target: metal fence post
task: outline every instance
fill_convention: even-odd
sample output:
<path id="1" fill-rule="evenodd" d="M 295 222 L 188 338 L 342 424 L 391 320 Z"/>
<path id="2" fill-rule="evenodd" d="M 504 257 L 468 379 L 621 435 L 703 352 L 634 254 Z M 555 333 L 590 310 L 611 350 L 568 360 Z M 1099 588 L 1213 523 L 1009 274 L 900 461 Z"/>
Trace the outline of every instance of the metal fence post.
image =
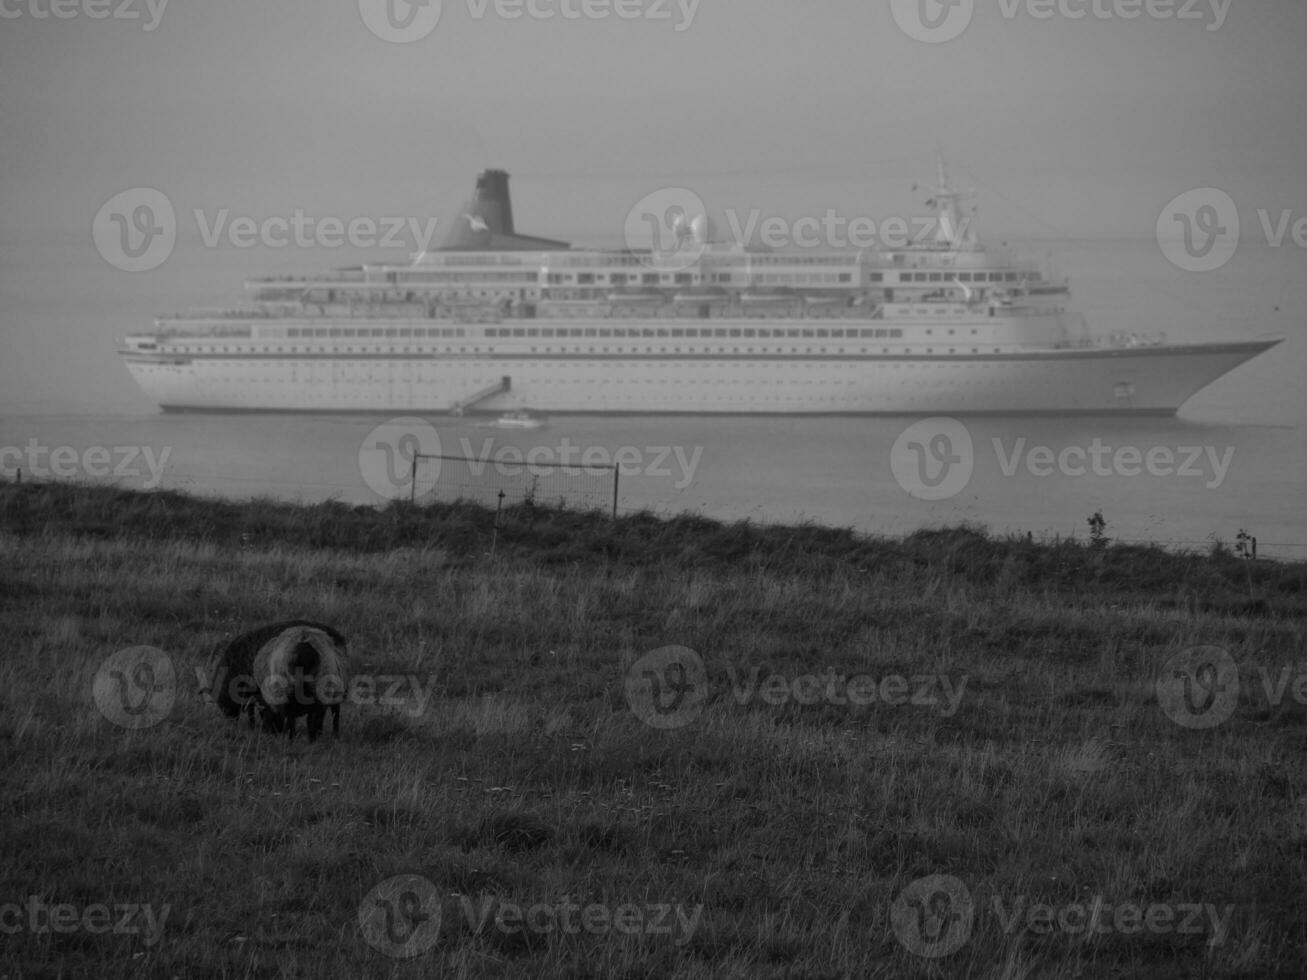
<path id="1" fill-rule="evenodd" d="M 614 463 L 614 483 L 613 492 L 612 519 L 616 520 L 617 516 L 619 483 L 620 475 L 620 466 Z"/>
<path id="2" fill-rule="evenodd" d="M 410 485 L 410 504 L 415 503 L 416 477 L 418 460 L 420 454 L 414 453 L 411 464 Z"/>

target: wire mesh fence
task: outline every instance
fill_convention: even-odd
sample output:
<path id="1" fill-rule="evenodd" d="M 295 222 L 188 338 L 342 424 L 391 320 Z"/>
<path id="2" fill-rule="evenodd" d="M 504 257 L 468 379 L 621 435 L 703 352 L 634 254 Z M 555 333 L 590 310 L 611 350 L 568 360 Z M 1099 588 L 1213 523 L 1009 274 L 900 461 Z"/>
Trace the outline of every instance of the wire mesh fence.
<path id="1" fill-rule="evenodd" d="M 616 464 L 593 465 L 573 463 L 515 461 L 415 453 L 412 461 L 410 499 L 414 502 L 469 500 L 495 508 L 520 504 L 580 510 L 603 510 L 617 516 L 620 473 Z"/>

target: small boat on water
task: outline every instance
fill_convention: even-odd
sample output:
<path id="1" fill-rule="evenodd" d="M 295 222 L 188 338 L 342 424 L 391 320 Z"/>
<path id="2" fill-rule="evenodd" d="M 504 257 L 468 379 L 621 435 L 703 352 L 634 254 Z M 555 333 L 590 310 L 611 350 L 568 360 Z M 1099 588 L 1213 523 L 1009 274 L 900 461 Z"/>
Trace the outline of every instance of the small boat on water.
<path id="1" fill-rule="evenodd" d="M 493 421 L 487 424 L 492 427 L 507 429 L 538 429 L 544 426 L 544 420 L 525 411 L 514 411 L 505 413 Z"/>

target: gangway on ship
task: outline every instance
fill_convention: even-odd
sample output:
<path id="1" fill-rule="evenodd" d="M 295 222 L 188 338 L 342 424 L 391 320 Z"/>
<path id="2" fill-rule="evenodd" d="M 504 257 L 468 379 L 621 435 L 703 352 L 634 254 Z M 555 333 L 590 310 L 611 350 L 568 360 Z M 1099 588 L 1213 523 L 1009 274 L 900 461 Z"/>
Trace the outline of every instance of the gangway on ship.
<path id="1" fill-rule="evenodd" d="M 476 392 L 470 396 L 454 403 L 449 410 L 451 415 L 461 416 L 478 404 L 496 395 L 509 391 L 511 387 L 511 376 L 502 376 L 500 380 L 494 384 Z"/>

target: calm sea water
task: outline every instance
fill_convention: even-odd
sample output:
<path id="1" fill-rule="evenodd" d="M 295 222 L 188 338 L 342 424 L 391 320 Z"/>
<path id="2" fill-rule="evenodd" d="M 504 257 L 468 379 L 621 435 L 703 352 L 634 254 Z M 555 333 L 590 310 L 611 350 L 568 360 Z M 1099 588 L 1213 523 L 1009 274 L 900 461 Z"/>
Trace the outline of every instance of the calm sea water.
<path id="1" fill-rule="evenodd" d="M 911 419 L 646 417 L 632 418 L 554 417 L 540 430 L 512 432 L 485 427 L 483 421 L 433 418 L 444 452 L 488 455 L 535 450 L 539 459 L 559 459 L 564 452 L 624 452 L 619 507 L 779 522 L 809 520 L 891 534 L 971 520 L 999 530 L 1086 536 L 1088 515 L 1101 510 L 1113 537 L 1201 548 L 1214 536 L 1230 542 L 1241 528 L 1257 536 L 1262 554 L 1307 558 L 1307 511 L 1302 504 L 1307 465 L 1307 348 L 1300 320 L 1307 307 L 1306 257 L 1299 251 L 1245 245 L 1229 266 L 1212 274 L 1186 274 L 1170 266 L 1153 242 L 1043 243 L 1072 281 L 1076 308 L 1086 312 L 1096 333 L 1165 331 L 1173 341 L 1285 334 L 1287 343 L 1224 378 L 1192 400 L 1177 419 L 964 419 L 976 449 L 974 474 L 957 496 L 934 502 L 909 497 L 890 469 L 891 448 Z M 352 257 L 177 251 L 163 276 L 128 276 L 106 267 L 84 244 L 39 244 L 0 251 L 4 389 L 0 394 L 0 464 L 7 475 L 30 467 L 26 447 L 71 447 L 76 478 L 243 498 L 264 494 L 287 499 L 379 502 L 359 461 L 360 446 L 382 419 L 375 417 L 164 415 L 143 399 L 112 352 L 114 338 L 144 325 L 155 312 L 235 301 L 244 276 L 342 265 Z M 1025 464 L 1028 451 L 1086 449 L 1098 446 L 1175 455 L 1177 467 L 1197 450 L 1202 455 L 1173 475 L 1038 475 Z"/>

